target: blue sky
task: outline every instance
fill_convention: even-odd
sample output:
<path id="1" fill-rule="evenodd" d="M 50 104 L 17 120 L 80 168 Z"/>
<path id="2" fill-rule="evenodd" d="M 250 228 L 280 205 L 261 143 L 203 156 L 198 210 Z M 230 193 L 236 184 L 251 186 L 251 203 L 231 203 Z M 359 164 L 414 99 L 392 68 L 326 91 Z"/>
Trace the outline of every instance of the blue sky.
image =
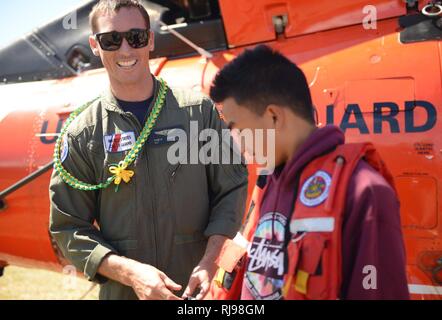
<path id="1" fill-rule="evenodd" d="M 6 1 L 1 1 L 0 20 L 0 48 L 8 44 L 17 38 L 37 27 L 65 13 L 69 10 L 85 2 L 85 0 L 8 0 Z"/>

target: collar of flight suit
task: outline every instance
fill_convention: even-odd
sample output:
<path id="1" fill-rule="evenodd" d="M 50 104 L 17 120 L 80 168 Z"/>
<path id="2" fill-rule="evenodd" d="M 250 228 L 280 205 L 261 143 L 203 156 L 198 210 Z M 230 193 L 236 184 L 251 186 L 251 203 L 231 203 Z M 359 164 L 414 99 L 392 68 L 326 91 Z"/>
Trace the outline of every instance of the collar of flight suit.
<path id="1" fill-rule="evenodd" d="M 110 85 L 106 90 L 102 92 L 101 97 L 101 101 L 103 105 L 104 109 L 108 110 L 106 111 L 116 112 L 122 114 L 126 112 L 119 106 L 119 105 L 116 98 L 113 93 L 110 87 Z M 159 90 L 159 81 L 154 77 L 156 76 L 151 75 L 153 80 L 153 94 L 154 98 L 151 100 L 148 111 L 149 109 L 150 111 L 158 96 Z"/>

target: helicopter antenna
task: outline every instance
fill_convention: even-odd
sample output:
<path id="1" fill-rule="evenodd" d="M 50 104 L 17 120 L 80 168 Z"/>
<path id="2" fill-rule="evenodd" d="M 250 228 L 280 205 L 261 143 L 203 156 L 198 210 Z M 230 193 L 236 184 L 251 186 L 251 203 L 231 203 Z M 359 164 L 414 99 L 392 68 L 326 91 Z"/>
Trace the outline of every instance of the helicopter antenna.
<path id="1" fill-rule="evenodd" d="M 194 49 L 202 56 L 208 59 L 212 58 L 213 56 L 211 53 L 204 49 L 198 46 L 190 40 L 176 31 L 170 26 L 159 20 L 159 22 L 165 30 L 169 31 L 172 34 L 181 40 Z"/>

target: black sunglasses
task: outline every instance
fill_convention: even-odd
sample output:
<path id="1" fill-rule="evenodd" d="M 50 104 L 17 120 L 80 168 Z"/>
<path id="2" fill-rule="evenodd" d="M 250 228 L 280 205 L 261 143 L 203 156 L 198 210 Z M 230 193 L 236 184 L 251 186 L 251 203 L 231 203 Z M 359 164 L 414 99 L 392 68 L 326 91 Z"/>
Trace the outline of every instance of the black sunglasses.
<path id="1" fill-rule="evenodd" d="M 120 48 L 124 37 L 130 46 L 135 49 L 142 48 L 148 45 L 149 39 L 149 29 L 131 29 L 130 31 L 124 32 L 110 31 L 112 32 L 99 33 L 95 34 L 95 36 L 102 49 L 106 51 L 115 51 Z"/>

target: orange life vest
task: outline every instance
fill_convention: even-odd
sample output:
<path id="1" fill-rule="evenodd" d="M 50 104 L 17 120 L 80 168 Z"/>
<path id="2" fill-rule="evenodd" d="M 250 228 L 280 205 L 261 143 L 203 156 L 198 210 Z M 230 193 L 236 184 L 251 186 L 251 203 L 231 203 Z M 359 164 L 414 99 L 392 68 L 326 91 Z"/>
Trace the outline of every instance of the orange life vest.
<path id="1" fill-rule="evenodd" d="M 392 176 L 371 143 L 341 144 L 334 151 L 315 159 L 305 167 L 300 176 L 300 185 L 293 212 L 289 225 L 291 238 L 287 246 L 288 266 L 284 279 L 283 295 L 285 299 L 338 299 L 341 285 L 341 251 L 342 221 L 346 201 L 345 197 L 350 179 L 359 161 L 363 159 L 381 174 L 391 186 L 395 189 Z M 247 242 L 252 241 L 256 227 L 259 221 L 261 201 L 266 189 L 257 186 L 254 190 L 250 207 L 241 232 L 235 239 L 226 242 L 217 261 L 219 268 L 212 284 L 210 292 L 206 298 L 219 300 L 240 298 L 247 257 Z"/>

